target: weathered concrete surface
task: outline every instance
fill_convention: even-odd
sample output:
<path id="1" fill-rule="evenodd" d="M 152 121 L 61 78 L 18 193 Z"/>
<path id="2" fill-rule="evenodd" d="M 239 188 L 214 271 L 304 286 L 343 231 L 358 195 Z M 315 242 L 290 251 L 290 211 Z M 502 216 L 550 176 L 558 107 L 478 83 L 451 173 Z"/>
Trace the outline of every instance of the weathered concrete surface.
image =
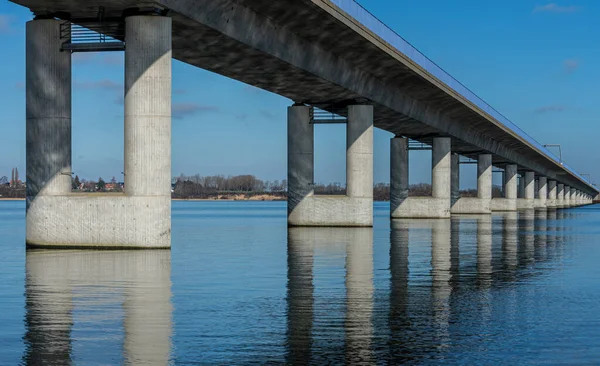
<path id="1" fill-rule="evenodd" d="M 522 199 L 525 198 L 525 178 L 524 174 L 521 174 L 518 180 L 518 198 Z"/>
<path id="2" fill-rule="evenodd" d="M 36 20 L 29 23 L 27 80 L 28 88 L 28 125 L 30 112 L 33 123 L 51 110 L 55 118 L 60 114 L 60 124 L 46 121 L 45 127 L 31 135 L 31 141 L 48 139 L 51 143 L 41 151 L 31 150 L 28 136 L 28 160 L 44 159 L 37 163 L 44 165 L 43 175 L 34 163 L 30 164 L 33 175 L 27 213 L 26 243 L 31 247 L 159 248 L 169 248 L 171 244 L 171 184 L 171 18 L 156 16 L 134 16 L 126 19 L 127 45 L 125 58 L 125 195 L 85 195 L 71 194 L 70 151 L 70 53 L 60 53 L 59 22 L 50 20 Z M 48 179 L 49 167 L 56 178 Z"/>
<path id="3" fill-rule="evenodd" d="M 535 205 L 535 172 L 526 172 L 522 177 L 521 181 L 523 181 L 524 187 L 524 198 L 517 199 L 517 207 L 519 210 L 524 209 L 534 209 Z"/>
<path id="4" fill-rule="evenodd" d="M 491 210 L 494 211 L 516 211 L 517 209 L 517 199 L 499 198 L 493 198 L 491 201 Z"/>
<path id="5" fill-rule="evenodd" d="M 124 166 L 125 194 L 133 196 L 170 196 L 171 192 L 171 94 L 172 74 L 171 33 L 171 18 L 158 16 L 131 16 L 126 18 L 125 83 L 125 119 L 124 139 L 125 153 Z"/>
<path id="6" fill-rule="evenodd" d="M 567 208 L 572 206 L 571 197 L 571 187 L 569 186 L 565 185 L 563 191 L 564 192 L 563 207 Z"/>
<path id="7" fill-rule="evenodd" d="M 67 194 L 69 195 L 38 196 L 27 212 L 27 245 L 31 247 L 59 247 L 144 248 L 169 248 L 171 231 L 170 209 L 171 198 L 162 196 L 139 196 Z"/>
<path id="8" fill-rule="evenodd" d="M 564 197 L 564 184 L 560 183 L 557 183 L 556 205 L 557 208 L 563 208 L 565 204 Z"/>
<path id="9" fill-rule="evenodd" d="M 460 156 L 457 154 L 451 154 L 451 206 L 452 208 L 460 198 Z"/>
<path id="10" fill-rule="evenodd" d="M 310 108 L 305 106 L 293 106 L 288 109 L 288 225 L 293 226 L 372 226 L 373 222 L 373 117 L 373 107 L 368 105 L 350 105 L 348 110 L 346 164 L 347 180 L 347 196 L 324 196 L 314 195 L 313 185 L 314 177 L 314 129 L 310 119 Z"/>
<path id="11" fill-rule="evenodd" d="M 408 197 L 408 161 L 407 138 L 394 138 L 391 142 L 391 200 L 391 218 L 450 218 L 451 184 L 451 165 L 450 138 L 435 138 L 433 143 L 432 160 L 432 197 Z"/>
<path id="12" fill-rule="evenodd" d="M 538 209 L 544 209 L 548 206 L 546 206 L 548 194 L 547 191 L 547 181 L 546 177 L 539 177 L 538 181 L 537 190 L 537 197 L 535 200 L 534 207 Z"/>
<path id="13" fill-rule="evenodd" d="M 548 180 L 548 198 L 546 204 L 547 208 L 556 208 L 557 202 L 557 182 L 554 180 Z"/>
<path id="14" fill-rule="evenodd" d="M 71 56 L 69 52 L 60 52 L 61 41 L 60 36 L 60 21 L 51 19 L 27 21 L 26 30 L 26 155 L 27 207 L 29 208 L 37 196 L 66 194 L 71 191 Z M 36 225 L 36 221 L 30 221 L 28 225 Z"/>
<path id="15" fill-rule="evenodd" d="M 487 200 L 474 197 L 462 197 L 452 206 L 451 213 L 454 214 L 490 214 L 492 210 L 492 200 L 490 199 Z"/>
<path id="16" fill-rule="evenodd" d="M 491 206 L 492 211 L 517 211 L 517 184 L 518 179 L 517 170 L 517 165 L 511 164 L 505 165 L 504 183 L 504 189 L 503 189 L 505 197 L 503 198 L 493 198 Z"/>

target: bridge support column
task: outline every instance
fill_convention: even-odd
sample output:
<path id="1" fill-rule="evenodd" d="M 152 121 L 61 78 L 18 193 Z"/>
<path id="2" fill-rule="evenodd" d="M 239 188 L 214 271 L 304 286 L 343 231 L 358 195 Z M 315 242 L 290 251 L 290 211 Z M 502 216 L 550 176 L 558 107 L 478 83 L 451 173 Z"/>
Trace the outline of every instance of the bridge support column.
<path id="1" fill-rule="evenodd" d="M 538 182 L 537 190 L 537 194 L 538 198 L 536 199 L 535 200 L 535 208 L 540 209 L 546 209 L 547 199 L 548 195 L 547 190 L 547 178 L 545 177 L 539 177 Z"/>
<path id="2" fill-rule="evenodd" d="M 170 248 L 171 228 L 170 212 L 171 202 L 171 18 L 159 16 L 129 16 L 125 22 L 127 48 L 125 52 L 125 195 L 83 195 L 70 193 L 71 168 L 70 117 L 71 111 L 70 52 L 60 52 L 60 22 L 52 20 L 35 20 L 28 23 L 27 58 L 28 177 L 29 201 L 27 215 L 27 245 L 33 247 Z M 46 118 L 43 125 L 38 125 L 41 118 Z M 37 148 L 39 142 L 46 146 Z"/>
<path id="3" fill-rule="evenodd" d="M 27 21 L 26 30 L 26 155 L 27 208 L 39 196 L 65 195 L 71 192 L 71 56 L 69 52 L 61 52 L 60 21 L 52 19 Z M 32 230 L 36 230 L 36 222 L 28 222 Z"/>
<path id="4" fill-rule="evenodd" d="M 559 208 L 563 208 L 565 203 L 564 198 L 564 184 L 560 183 L 557 183 L 556 194 L 556 207 Z"/>
<path id="5" fill-rule="evenodd" d="M 525 176 L 524 174 L 520 174 L 518 181 L 518 198 L 521 199 L 525 198 Z"/>
<path id="6" fill-rule="evenodd" d="M 313 185 L 314 177 L 314 130 L 310 115 L 310 107 L 301 105 L 295 105 L 288 108 L 288 225 L 293 226 L 372 226 L 373 220 L 372 210 L 373 198 L 373 107 L 369 105 L 352 105 L 348 107 L 346 164 L 347 192 L 346 196 L 324 196 L 314 195 Z"/>
<path id="7" fill-rule="evenodd" d="M 446 137 L 437 137 L 433 139 L 432 162 L 432 197 L 408 197 L 408 139 L 401 137 L 396 137 L 391 140 L 391 182 L 390 186 L 391 192 L 391 218 L 449 218 L 452 186 L 451 165 L 451 139 Z"/>
<path id="8" fill-rule="evenodd" d="M 557 182 L 554 180 L 548 180 L 548 199 L 546 204 L 547 208 L 551 208 L 552 209 L 556 208 L 557 202 Z"/>
<path id="9" fill-rule="evenodd" d="M 518 200 L 518 209 L 533 209 L 535 205 L 535 172 L 529 171 L 524 173 L 524 180 L 522 174 L 522 179 L 524 186 L 524 197 Z"/>
<path id="10" fill-rule="evenodd" d="M 505 166 L 503 188 L 504 198 L 492 198 L 492 211 L 517 211 L 517 182 L 518 178 L 517 173 L 517 165 L 513 164 L 509 164 Z"/>
<path id="11" fill-rule="evenodd" d="M 571 194 L 571 187 L 566 185 L 564 187 L 564 207 L 567 208 L 572 207 Z"/>
<path id="12" fill-rule="evenodd" d="M 456 214 L 487 214 L 491 213 L 491 208 L 492 202 L 491 198 L 492 184 L 492 154 L 481 154 L 478 156 L 477 179 L 477 197 L 463 197 L 457 200 L 452 206 L 451 213 Z M 457 169 L 457 167 L 452 166 L 452 169 Z"/>

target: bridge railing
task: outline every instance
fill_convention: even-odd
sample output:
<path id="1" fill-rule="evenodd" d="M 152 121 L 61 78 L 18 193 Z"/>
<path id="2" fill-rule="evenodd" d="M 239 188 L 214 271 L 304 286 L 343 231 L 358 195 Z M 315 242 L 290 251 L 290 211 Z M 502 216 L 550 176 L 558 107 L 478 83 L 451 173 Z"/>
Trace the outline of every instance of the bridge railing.
<path id="1" fill-rule="evenodd" d="M 587 182 L 591 188 L 596 189 L 586 180 L 579 174 L 563 163 L 553 154 L 541 144 L 499 112 L 475 94 L 459 81 L 446 72 L 439 66 L 419 51 L 407 41 L 377 18 L 354 0 L 329 0 L 353 18 L 365 26 L 371 31 L 405 55 L 417 64 L 449 87 L 460 94 L 516 134 L 523 138 L 537 149 L 548 158 L 560 165 L 566 170 L 584 182 Z"/>

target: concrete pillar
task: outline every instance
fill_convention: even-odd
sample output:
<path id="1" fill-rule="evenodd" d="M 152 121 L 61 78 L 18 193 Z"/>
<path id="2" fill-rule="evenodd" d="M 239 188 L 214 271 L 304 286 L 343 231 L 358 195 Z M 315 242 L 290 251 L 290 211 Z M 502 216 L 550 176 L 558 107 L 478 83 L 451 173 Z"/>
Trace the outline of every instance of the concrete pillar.
<path id="1" fill-rule="evenodd" d="M 540 177 L 538 181 L 538 193 L 539 207 L 546 207 L 547 199 L 548 196 L 547 191 L 547 178 L 545 177 Z"/>
<path id="2" fill-rule="evenodd" d="M 306 106 L 292 106 L 288 108 L 288 210 L 289 215 L 294 209 L 305 197 L 313 195 L 314 191 L 314 125 L 310 123 L 310 107 Z"/>
<path id="3" fill-rule="evenodd" d="M 534 199 L 535 193 L 535 176 L 534 172 L 529 171 L 525 173 L 525 194 L 524 198 L 527 199 Z"/>
<path id="4" fill-rule="evenodd" d="M 575 188 L 571 188 L 570 193 L 570 199 L 571 205 L 576 206 L 577 206 L 576 194 L 576 190 Z"/>
<path id="5" fill-rule="evenodd" d="M 125 193 L 129 196 L 170 196 L 171 192 L 171 67 L 172 58 L 171 18 L 159 16 L 136 16 L 127 17 L 125 21 L 126 42 L 125 59 L 125 117 L 124 126 L 125 154 L 124 158 L 125 176 Z"/>
<path id="6" fill-rule="evenodd" d="M 432 162 L 432 196 L 435 198 L 446 198 L 450 199 L 451 195 L 451 139 L 448 137 L 437 137 L 433 139 Z"/>
<path id="7" fill-rule="evenodd" d="M 525 198 L 525 177 L 522 173 L 519 178 L 518 197 L 519 198 Z"/>
<path id="8" fill-rule="evenodd" d="M 548 180 L 548 201 L 547 206 L 552 208 L 556 207 L 557 193 L 557 182 L 554 180 Z"/>
<path id="9" fill-rule="evenodd" d="M 347 196 L 353 198 L 373 198 L 373 105 L 352 105 L 348 107 L 347 138 L 346 165 L 347 189 Z"/>
<path id="10" fill-rule="evenodd" d="M 459 160 L 460 158 L 458 154 L 451 154 L 451 207 L 459 200 L 460 196 L 460 167 Z"/>
<path id="11" fill-rule="evenodd" d="M 570 186 L 565 185 L 564 188 L 564 206 L 566 207 L 570 207 L 572 203 L 571 200 L 571 196 L 570 194 L 571 190 Z"/>
<path id="12" fill-rule="evenodd" d="M 27 21 L 26 30 L 26 190 L 28 208 L 38 195 L 62 195 L 70 193 L 71 188 L 71 52 L 61 52 L 60 25 L 62 21 L 51 19 Z"/>
<path id="13" fill-rule="evenodd" d="M 408 139 L 401 137 L 395 137 L 390 140 L 390 163 L 391 167 L 390 176 L 390 212 L 392 213 L 407 199 L 409 189 L 408 160 L 409 156 L 408 145 Z"/>
<path id="14" fill-rule="evenodd" d="M 480 154 L 478 157 L 478 162 L 477 171 L 478 177 L 477 181 L 478 193 L 478 198 L 480 199 L 491 200 L 492 196 L 492 154 Z"/>
<path id="15" fill-rule="evenodd" d="M 564 184 L 560 183 L 557 183 L 556 196 L 556 206 L 560 208 L 564 206 L 565 202 L 564 201 Z"/>
<path id="16" fill-rule="evenodd" d="M 505 198 L 510 199 L 517 199 L 517 165 L 513 164 L 510 164 L 505 166 L 504 183 L 504 190 Z"/>

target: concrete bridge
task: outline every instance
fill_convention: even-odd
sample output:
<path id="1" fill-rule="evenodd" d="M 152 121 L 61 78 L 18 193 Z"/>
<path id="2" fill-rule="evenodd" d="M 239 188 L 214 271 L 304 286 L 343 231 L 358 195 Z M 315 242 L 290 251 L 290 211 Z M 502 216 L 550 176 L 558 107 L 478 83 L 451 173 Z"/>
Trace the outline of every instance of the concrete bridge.
<path id="1" fill-rule="evenodd" d="M 287 97 L 295 102 L 288 110 L 288 221 L 290 226 L 372 226 L 373 130 L 374 126 L 396 134 L 391 141 L 391 218 L 449 218 L 451 214 L 489 214 L 493 211 L 515 211 L 520 208 L 566 208 L 590 203 L 599 191 L 542 146 L 424 56 L 352 0 L 159 0 L 150 2 L 131 0 L 10 0 L 31 9 L 36 18 L 27 24 L 27 243 L 31 246 L 137 247 L 170 248 L 171 112 L 171 58 L 191 64 Z M 120 196 L 80 196 L 71 194 L 71 51 L 125 50 L 125 193 Z M 314 161 L 313 124 L 326 122 L 314 109 L 327 111 L 347 125 L 347 195 L 343 197 L 318 196 L 313 193 Z M 432 150 L 432 197 L 408 197 L 408 157 L 412 140 Z M 478 197 L 459 198 L 459 155 L 478 161 Z M 504 198 L 491 198 L 493 165 L 504 171 Z M 75 29 L 90 29 L 107 35 L 109 41 L 82 42 Z"/>

